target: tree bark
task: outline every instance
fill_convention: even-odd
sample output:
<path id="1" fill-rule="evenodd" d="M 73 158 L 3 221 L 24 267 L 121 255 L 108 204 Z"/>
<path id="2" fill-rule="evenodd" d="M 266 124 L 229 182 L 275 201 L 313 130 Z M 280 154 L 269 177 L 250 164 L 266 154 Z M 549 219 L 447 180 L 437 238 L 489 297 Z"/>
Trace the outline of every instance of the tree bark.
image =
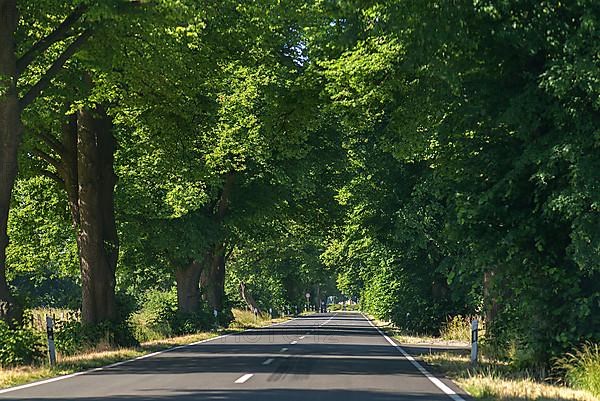
<path id="1" fill-rule="evenodd" d="M 79 224 L 78 239 L 82 285 L 82 321 L 88 324 L 96 324 L 103 321 L 112 321 L 116 318 L 115 297 L 115 275 L 119 246 L 114 213 L 114 190 L 117 180 L 113 167 L 116 144 L 112 131 L 112 122 L 100 106 L 93 110 L 83 108 L 78 111 L 77 120 L 77 169 Z"/>
<path id="2" fill-rule="evenodd" d="M 223 307 L 225 276 L 225 246 L 222 244 L 216 244 L 211 250 L 206 259 L 206 264 L 202 270 L 200 278 L 200 283 L 202 296 L 207 302 L 210 308 L 221 312 Z"/>
<path id="3" fill-rule="evenodd" d="M 498 304 L 496 294 L 497 288 L 495 288 L 495 273 L 493 270 L 489 270 L 484 273 L 484 282 L 483 289 L 484 295 L 485 315 L 485 319 L 486 327 L 492 328 L 497 316 L 498 310 Z"/>
<path id="4" fill-rule="evenodd" d="M 7 231 L 10 202 L 18 168 L 17 161 L 18 150 L 21 141 L 22 131 L 19 102 L 16 85 L 17 78 L 16 71 L 16 61 L 14 35 L 18 19 L 16 4 L 16 0 L 0 0 L 0 319 L 7 320 L 18 319 L 20 315 L 19 310 L 10 292 L 6 278 L 6 251 L 9 241 Z"/>
<path id="5" fill-rule="evenodd" d="M 260 314 L 262 312 L 258 306 L 255 300 L 247 286 L 244 282 L 240 282 L 239 291 L 240 289 L 240 295 L 241 297 L 247 305 L 249 309 L 253 310 L 251 311 L 258 310 Z"/>
<path id="6" fill-rule="evenodd" d="M 202 267 L 202 263 L 193 260 L 187 268 L 177 269 L 175 273 L 177 290 L 178 306 L 178 311 L 184 313 L 191 313 L 197 311 L 200 304 L 201 297 L 199 284 Z"/>

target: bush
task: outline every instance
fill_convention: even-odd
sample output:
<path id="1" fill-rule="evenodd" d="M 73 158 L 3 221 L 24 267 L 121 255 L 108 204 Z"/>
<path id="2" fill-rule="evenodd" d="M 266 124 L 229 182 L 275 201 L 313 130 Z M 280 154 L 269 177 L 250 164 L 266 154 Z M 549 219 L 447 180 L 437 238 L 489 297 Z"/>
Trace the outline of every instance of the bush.
<path id="1" fill-rule="evenodd" d="M 131 328 L 128 323 L 122 322 L 116 323 L 110 322 L 106 322 L 96 325 L 85 325 L 77 321 L 70 321 L 68 322 L 57 322 L 55 332 L 55 342 L 57 351 L 64 355 L 70 355 L 98 348 L 104 346 L 108 347 L 121 346 L 135 346 L 139 344 L 133 335 Z"/>
<path id="2" fill-rule="evenodd" d="M 4 367 L 30 364 L 43 358 L 44 356 L 44 343 L 41 335 L 28 328 L 10 328 L 6 322 L 0 320 L 0 366 Z"/>
<path id="3" fill-rule="evenodd" d="M 586 390 L 590 392 L 596 396 L 600 396 L 600 344 L 587 343 L 580 348 L 562 358 L 556 360 L 556 367 L 564 372 L 567 383 L 575 388 Z"/>
<path id="4" fill-rule="evenodd" d="M 182 313 L 178 312 L 177 303 L 177 295 L 175 289 L 167 291 L 153 290 L 146 293 L 141 310 L 136 313 L 132 318 L 136 338 L 140 341 L 149 341 L 177 335 L 191 334 L 214 327 L 214 318 L 212 314 L 204 303 L 200 305 L 197 311 L 192 313 Z M 222 319 L 227 319 L 227 315 L 223 315 Z"/>

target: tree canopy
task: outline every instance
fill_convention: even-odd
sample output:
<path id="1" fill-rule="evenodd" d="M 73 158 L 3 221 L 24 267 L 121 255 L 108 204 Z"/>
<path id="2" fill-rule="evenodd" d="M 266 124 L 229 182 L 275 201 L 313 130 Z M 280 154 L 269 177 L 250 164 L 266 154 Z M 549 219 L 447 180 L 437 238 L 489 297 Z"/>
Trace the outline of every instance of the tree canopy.
<path id="1" fill-rule="evenodd" d="M 486 322 L 486 341 L 501 357 L 526 366 L 546 366 L 551 359 L 584 341 L 600 341 L 600 3 L 590 0 L 570 2 L 429 1 L 425 3 L 398 0 L 243 2 L 96 0 L 0 0 L 0 318 L 18 322 L 23 308 L 50 306 L 82 309 L 84 324 L 125 321 L 121 298 L 134 299 L 134 309 L 156 291 L 176 291 L 178 312 L 191 321 L 213 311 L 226 315 L 233 304 L 282 311 L 304 304 L 307 291 L 315 303 L 339 295 L 359 300 L 362 309 L 410 331 L 435 333 L 451 315 L 480 315 Z"/>

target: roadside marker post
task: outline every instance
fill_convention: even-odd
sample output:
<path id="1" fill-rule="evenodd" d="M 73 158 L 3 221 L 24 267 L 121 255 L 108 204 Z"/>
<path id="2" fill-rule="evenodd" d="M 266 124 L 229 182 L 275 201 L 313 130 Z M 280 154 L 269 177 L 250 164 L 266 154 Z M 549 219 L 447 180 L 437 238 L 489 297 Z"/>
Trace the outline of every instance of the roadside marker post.
<path id="1" fill-rule="evenodd" d="M 472 344 L 471 349 L 471 363 L 474 367 L 477 363 L 478 359 L 478 322 L 477 318 L 472 320 L 471 329 L 471 340 Z"/>
<path id="2" fill-rule="evenodd" d="M 217 309 L 213 309 L 213 314 L 215 321 L 215 329 L 218 329 L 219 324 L 218 319 L 218 313 Z"/>
<path id="3" fill-rule="evenodd" d="M 46 315 L 47 332 L 48 346 L 48 351 L 50 364 L 53 368 L 56 364 L 56 351 L 54 339 L 54 319 L 50 315 Z"/>

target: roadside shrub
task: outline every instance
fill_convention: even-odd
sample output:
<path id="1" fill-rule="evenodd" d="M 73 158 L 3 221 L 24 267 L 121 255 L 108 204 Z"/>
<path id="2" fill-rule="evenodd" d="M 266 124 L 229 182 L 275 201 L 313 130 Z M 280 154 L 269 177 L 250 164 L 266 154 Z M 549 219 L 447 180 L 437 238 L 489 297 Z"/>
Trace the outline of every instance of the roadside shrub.
<path id="1" fill-rule="evenodd" d="M 110 322 L 106 322 L 96 325 L 85 325 L 78 321 L 71 321 L 67 322 L 57 322 L 55 332 L 55 342 L 57 351 L 64 355 L 70 355 L 95 349 L 112 347 L 117 346 L 135 346 L 139 344 L 132 332 L 132 330 L 128 323 L 124 322 L 116 323 Z"/>
<path id="2" fill-rule="evenodd" d="M 134 314 L 131 320 L 136 337 L 140 342 L 156 340 L 177 335 L 191 334 L 214 327 L 214 318 L 207 306 L 203 303 L 199 306 L 198 310 L 192 313 L 178 313 L 176 289 L 167 291 L 153 290 L 147 292 L 143 301 L 142 307 L 138 312 Z M 226 314 L 220 317 L 220 321 L 229 319 Z"/>
<path id="3" fill-rule="evenodd" d="M 575 388 L 589 391 L 596 396 L 600 396 L 600 344 L 587 343 L 573 352 L 568 354 L 564 357 L 557 360 L 555 365 L 558 369 L 563 371 L 567 382 L 571 386 Z"/>
<path id="4" fill-rule="evenodd" d="M 44 344 L 42 335 L 28 328 L 10 328 L 6 322 L 0 320 L 0 366 L 3 367 L 30 364 L 43 358 L 44 356 Z"/>

